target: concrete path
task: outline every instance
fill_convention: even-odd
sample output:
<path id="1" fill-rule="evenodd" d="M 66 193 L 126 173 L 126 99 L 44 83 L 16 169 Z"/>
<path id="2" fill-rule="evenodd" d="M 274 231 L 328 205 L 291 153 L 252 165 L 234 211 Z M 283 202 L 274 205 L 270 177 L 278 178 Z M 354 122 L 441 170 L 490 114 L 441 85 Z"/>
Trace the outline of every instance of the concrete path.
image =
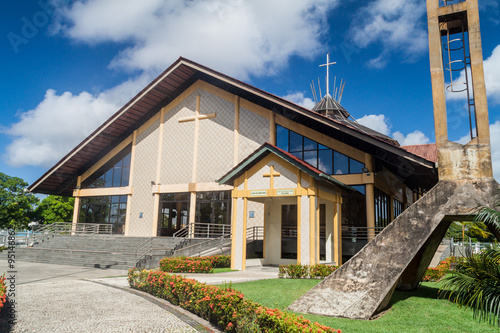
<path id="1" fill-rule="evenodd" d="M 0 274 L 7 272 L 6 276 L 15 275 L 15 314 L 17 322 L 14 326 L 8 323 L 10 308 L 5 307 L 0 314 L 0 332 L 69 332 L 73 333 L 82 332 L 220 332 L 208 322 L 188 312 L 165 301 L 128 287 L 126 274 L 128 270 L 102 269 L 63 265 L 44 264 L 25 262 L 15 262 L 14 271 L 10 270 L 6 261 L 0 260 Z M 251 263 L 246 271 L 214 274 L 191 274 L 185 276 L 210 284 L 221 284 L 225 282 L 240 282 L 274 278 L 278 277 L 278 267 L 261 267 L 258 262 Z"/>

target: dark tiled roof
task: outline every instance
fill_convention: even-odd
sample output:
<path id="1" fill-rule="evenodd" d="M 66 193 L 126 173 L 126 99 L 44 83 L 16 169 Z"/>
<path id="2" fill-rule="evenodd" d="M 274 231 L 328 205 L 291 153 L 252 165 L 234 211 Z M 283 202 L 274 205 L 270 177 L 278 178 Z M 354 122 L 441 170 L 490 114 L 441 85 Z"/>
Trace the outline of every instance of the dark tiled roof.
<path id="1" fill-rule="evenodd" d="M 437 147 L 435 143 L 431 143 L 433 144 L 410 145 L 406 146 L 400 146 L 407 151 L 413 154 L 424 158 L 430 161 L 438 163 L 437 152 Z"/>

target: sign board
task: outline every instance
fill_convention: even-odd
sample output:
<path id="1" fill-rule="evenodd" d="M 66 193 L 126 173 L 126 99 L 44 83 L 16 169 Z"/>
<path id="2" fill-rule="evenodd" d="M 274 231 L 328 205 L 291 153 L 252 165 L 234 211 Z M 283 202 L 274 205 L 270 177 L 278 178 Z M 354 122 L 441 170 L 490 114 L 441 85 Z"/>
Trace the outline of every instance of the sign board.
<path id="1" fill-rule="evenodd" d="M 295 193 L 293 189 L 289 189 L 285 190 L 277 190 L 277 195 L 294 195 Z"/>
<path id="2" fill-rule="evenodd" d="M 265 190 L 261 190 L 259 191 L 252 191 L 250 192 L 250 196 L 267 196 L 267 191 Z"/>

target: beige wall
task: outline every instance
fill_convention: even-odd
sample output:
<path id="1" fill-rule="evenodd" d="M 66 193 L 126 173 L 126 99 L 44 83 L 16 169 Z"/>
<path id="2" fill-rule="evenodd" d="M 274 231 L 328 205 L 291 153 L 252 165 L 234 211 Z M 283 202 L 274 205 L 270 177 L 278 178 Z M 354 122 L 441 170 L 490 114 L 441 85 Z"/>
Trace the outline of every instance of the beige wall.
<path id="1" fill-rule="evenodd" d="M 156 121 L 143 132 L 138 134 L 135 149 L 135 158 L 133 170 L 133 191 L 130 204 L 130 214 L 129 218 L 130 224 L 128 229 L 131 236 L 151 236 L 154 211 L 153 212 L 154 200 L 151 189 L 152 185 L 150 181 L 154 181 L 156 177 L 156 164 L 158 148 L 159 132 L 159 120 Z M 142 218 L 138 217 L 142 212 Z"/>

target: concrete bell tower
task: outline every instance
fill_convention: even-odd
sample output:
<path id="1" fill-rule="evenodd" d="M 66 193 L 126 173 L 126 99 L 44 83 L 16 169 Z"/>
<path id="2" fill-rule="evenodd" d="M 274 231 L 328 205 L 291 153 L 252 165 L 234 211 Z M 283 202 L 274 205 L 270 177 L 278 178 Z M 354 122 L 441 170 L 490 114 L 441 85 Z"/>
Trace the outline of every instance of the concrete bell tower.
<path id="1" fill-rule="evenodd" d="M 468 180 L 489 178 L 493 177 L 491 157 L 488 111 L 483 65 L 483 58 L 479 19 L 478 4 L 477 0 L 427 0 L 429 39 L 429 49 L 431 73 L 436 141 L 438 152 L 439 180 Z M 457 93 L 466 94 L 471 140 L 464 145 L 448 140 L 448 124 L 445 91 L 451 94 Z M 461 74 L 460 79 L 466 78 L 460 82 L 456 82 L 457 74 Z M 445 84 L 445 76 L 451 81 Z"/>

